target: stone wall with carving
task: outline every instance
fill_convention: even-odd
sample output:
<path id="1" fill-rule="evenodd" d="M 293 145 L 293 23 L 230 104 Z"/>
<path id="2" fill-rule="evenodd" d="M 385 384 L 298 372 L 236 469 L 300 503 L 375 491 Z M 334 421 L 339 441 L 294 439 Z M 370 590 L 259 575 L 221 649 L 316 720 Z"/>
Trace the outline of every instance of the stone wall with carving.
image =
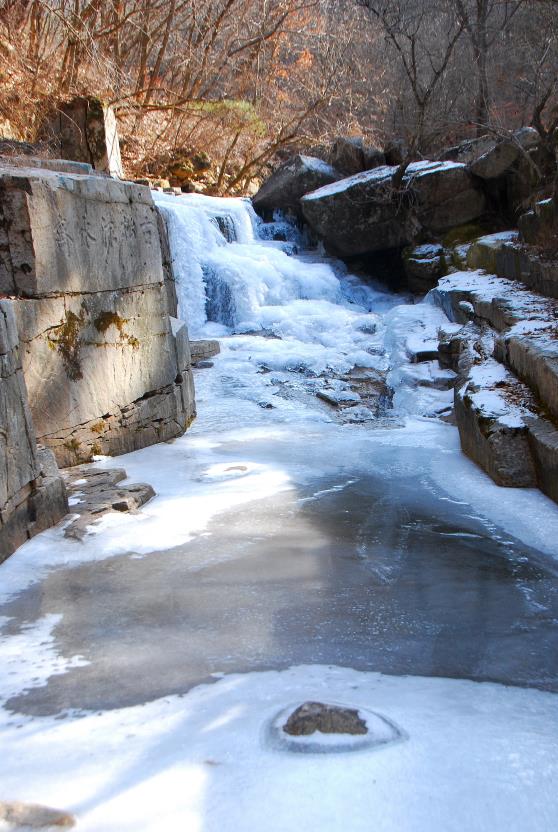
<path id="1" fill-rule="evenodd" d="M 120 454 L 180 435 L 196 414 L 187 327 L 174 319 L 173 287 L 165 276 L 157 213 L 148 188 L 96 175 L 84 175 L 27 168 L 0 168 L 0 293 L 17 298 L 14 307 L 21 348 L 21 360 L 38 441 L 52 449 L 61 467 L 89 460 L 95 453 Z"/>

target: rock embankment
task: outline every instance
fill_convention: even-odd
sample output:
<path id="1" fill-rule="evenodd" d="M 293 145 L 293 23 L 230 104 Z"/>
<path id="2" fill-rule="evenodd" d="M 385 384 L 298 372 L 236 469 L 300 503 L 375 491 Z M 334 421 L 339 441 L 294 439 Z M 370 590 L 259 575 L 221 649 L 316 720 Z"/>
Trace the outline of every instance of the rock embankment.
<path id="1" fill-rule="evenodd" d="M 147 188 L 102 177 L 23 169 L 4 169 L 0 181 L 3 208 L 2 229 L 5 237 L 0 275 L 0 291 L 17 299 L 14 304 L 30 407 L 39 441 L 52 448 L 59 465 L 66 466 L 86 461 L 94 454 L 120 454 L 180 435 L 195 415 L 187 326 L 173 323 L 163 263 L 156 208 Z"/>
<path id="2" fill-rule="evenodd" d="M 434 287 L 440 277 L 459 268 L 459 244 L 516 223 L 528 198 L 546 186 L 546 158 L 539 134 L 530 126 L 502 138 L 487 136 L 467 141 L 442 153 L 440 158 L 414 160 L 404 146 L 387 148 L 383 151 L 367 146 L 363 139 L 353 138 L 338 139 L 330 148 L 316 148 L 319 158 L 296 156 L 281 165 L 253 197 L 254 208 L 268 217 L 276 209 L 288 211 L 304 221 L 314 237 L 336 256 L 350 260 L 357 258 L 364 269 L 385 260 L 393 263 L 385 277 L 397 287 L 404 277 L 412 293 L 424 294 Z M 536 210 L 525 221 L 532 237 L 538 234 L 540 223 Z"/>
<path id="3" fill-rule="evenodd" d="M 34 447 L 35 440 L 52 450 L 60 467 L 87 462 L 96 454 L 118 455 L 183 434 L 196 413 L 187 326 L 176 318 L 176 297 L 162 219 L 157 211 L 148 188 L 102 176 L 59 162 L 51 170 L 0 162 L 0 294 L 9 299 L 2 306 L 10 309 L 10 325 L 3 340 L 3 367 L 15 369 L 1 381 L 13 398 L 19 395 L 18 418 L 14 418 L 16 404 L 10 406 L 1 423 L 8 425 L 9 435 L 3 438 L 6 461 L 0 476 L 0 509 L 11 517 L 18 505 L 25 505 L 17 534 L 4 533 L 3 551 L 7 554 L 40 526 L 53 525 L 66 510 L 31 508 L 31 493 L 36 507 L 41 469 Z M 9 462 L 12 454 L 20 454 L 13 474 Z"/>
<path id="4" fill-rule="evenodd" d="M 464 451 L 500 485 L 516 487 L 537 486 L 553 500 L 558 501 L 558 299 L 545 297 L 533 292 L 522 283 L 478 271 L 453 274 L 442 279 L 431 295 L 451 319 L 463 325 L 447 339 L 442 336 L 441 350 L 449 366 L 459 374 L 455 389 L 455 415 Z"/>
<path id="5" fill-rule="evenodd" d="M 47 528 L 65 515 L 68 508 L 64 486 L 51 452 L 37 446 L 22 370 L 13 301 L 0 300 L 0 562 L 30 537 Z"/>

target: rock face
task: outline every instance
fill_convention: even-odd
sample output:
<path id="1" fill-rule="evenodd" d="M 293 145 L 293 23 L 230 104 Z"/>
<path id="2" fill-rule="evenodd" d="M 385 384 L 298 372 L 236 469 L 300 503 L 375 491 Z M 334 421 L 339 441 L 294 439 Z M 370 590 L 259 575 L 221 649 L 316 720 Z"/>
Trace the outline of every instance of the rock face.
<path id="1" fill-rule="evenodd" d="M 262 186 L 253 198 L 253 204 L 256 210 L 271 212 L 276 209 L 288 211 L 300 215 L 300 200 L 303 195 L 339 179 L 341 175 L 330 165 L 319 159 L 309 156 L 297 155 L 279 167 Z"/>
<path id="2" fill-rule="evenodd" d="M 120 454 L 182 434 L 195 414 L 194 396 L 187 329 L 183 323 L 171 320 L 173 287 L 165 277 L 157 213 L 148 188 L 101 177 L 7 168 L 0 172 L 0 292 L 18 297 L 14 307 L 21 346 L 21 359 L 38 440 L 52 448 L 60 466 L 74 465 L 100 453 Z"/>
<path id="3" fill-rule="evenodd" d="M 382 151 L 366 144 L 362 137 L 339 137 L 333 143 L 328 160 L 334 169 L 346 176 L 350 176 L 360 172 L 375 168 L 386 164 L 385 156 Z"/>
<path id="4" fill-rule="evenodd" d="M 68 508 L 64 486 L 51 453 L 47 449 L 37 448 L 34 431 L 21 364 L 14 306 L 14 302 L 0 299 L 0 562 L 30 537 L 54 524 L 66 514 Z"/>
<path id="5" fill-rule="evenodd" d="M 289 717 L 283 727 L 285 733 L 295 736 L 311 735 L 317 731 L 324 734 L 348 734 L 359 735 L 368 734 L 366 723 L 360 716 L 358 710 L 317 702 L 306 702 L 297 708 Z"/>
<path id="6" fill-rule="evenodd" d="M 447 269 L 444 250 L 442 246 L 437 244 L 426 244 L 406 249 L 403 253 L 403 262 L 408 286 L 411 291 L 417 294 L 423 294 L 435 287 L 440 277 L 444 275 Z"/>
<path id="7" fill-rule="evenodd" d="M 423 234 L 436 234 L 473 220 L 482 215 L 486 207 L 484 195 L 476 186 L 472 177 L 463 165 L 449 162 L 416 162 L 407 168 L 401 188 L 396 190 L 392 186 L 392 179 L 398 168 L 386 166 L 359 174 L 321 188 L 303 197 L 301 203 L 304 217 L 318 236 L 336 254 L 342 256 L 356 256 L 411 244 Z"/>
<path id="8" fill-rule="evenodd" d="M 118 178 L 123 178 L 123 173 L 116 119 L 113 109 L 95 97 L 78 97 L 67 103 L 61 103 L 42 125 L 41 134 L 45 138 L 55 142 L 63 158 L 91 164 L 96 169 Z"/>

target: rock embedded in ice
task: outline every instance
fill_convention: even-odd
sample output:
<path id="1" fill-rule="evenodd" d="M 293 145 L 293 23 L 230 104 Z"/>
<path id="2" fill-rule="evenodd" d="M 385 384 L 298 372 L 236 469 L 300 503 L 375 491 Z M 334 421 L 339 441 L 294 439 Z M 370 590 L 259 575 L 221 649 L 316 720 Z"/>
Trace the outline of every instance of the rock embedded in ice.
<path id="1" fill-rule="evenodd" d="M 316 392 L 317 397 L 329 404 L 335 407 L 338 407 L 344 404 L 361 402 L 361 399 L 359 395 L 349 390 L 323 390 L 323 389 Z"/>
<path id="2" fill-rule="evenodd" d="M 288 707 L 275 716 L 267 727 L 267 737 L 271 747 L 281 751 L 310 754 L 330 754 L 351 752 L 367 748 L 386 747 L 391 744 L 407 739 L 407 734 L 389 719 L 377 713 L 361 707 L 357 709 L 342 703 L 325 703 L 309 700 L 301 705 Z"/>
<path id="3" fill-rule="evenodd" d="M 310 735 L 318 731 L 325 734 L 368 734 L 366 722 L 361 717 L 358 710 L 324 703 L 309 701 L 296 708 L 290 715 L 283 727 L 284 732 L 292 736 Z"/>
<path id="4" fill-rule="evenodd" d="M 9 828 L 14 830 L 21 829 L 62 828 L 69 828 L 75 826 L 75 820 L 73 816 L 65 812 L 40 805 L 24 803 L 17 801 L 0 801 L 0 821 L 9 824 Z"/>

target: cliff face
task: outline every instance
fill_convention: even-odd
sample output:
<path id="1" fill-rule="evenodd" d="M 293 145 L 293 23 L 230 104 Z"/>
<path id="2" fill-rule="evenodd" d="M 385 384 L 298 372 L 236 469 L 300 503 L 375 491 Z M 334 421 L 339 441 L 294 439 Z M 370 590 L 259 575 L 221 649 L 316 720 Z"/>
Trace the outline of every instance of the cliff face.
<path id="1" fill-rule="evenodd" d="M 0 562 L 29 537 L 57 522 L 68 511 L 64 486 L 51 453 L 46 449 L 37 448 L 21 365 L 15 315 L 12 301 L 0 300 Z"/>
<path id="2" fill-rule="evenodd" d="M 0 219 L 0 292 L 17 297 L 15 307 L 24 375 L 38 440 L 53 449 L 59 465 L 65 466 L 88 460 L 94 453 L 120 454 L 182 434 L 195 414 L 187 328 L 174 320 L 173 285 L 165 276 L 157 211 L 147 188 L 94 175 L 78 175 L 40 170 L 12 169 L 0 176 L 0 193 L 3 215 Z"/>

